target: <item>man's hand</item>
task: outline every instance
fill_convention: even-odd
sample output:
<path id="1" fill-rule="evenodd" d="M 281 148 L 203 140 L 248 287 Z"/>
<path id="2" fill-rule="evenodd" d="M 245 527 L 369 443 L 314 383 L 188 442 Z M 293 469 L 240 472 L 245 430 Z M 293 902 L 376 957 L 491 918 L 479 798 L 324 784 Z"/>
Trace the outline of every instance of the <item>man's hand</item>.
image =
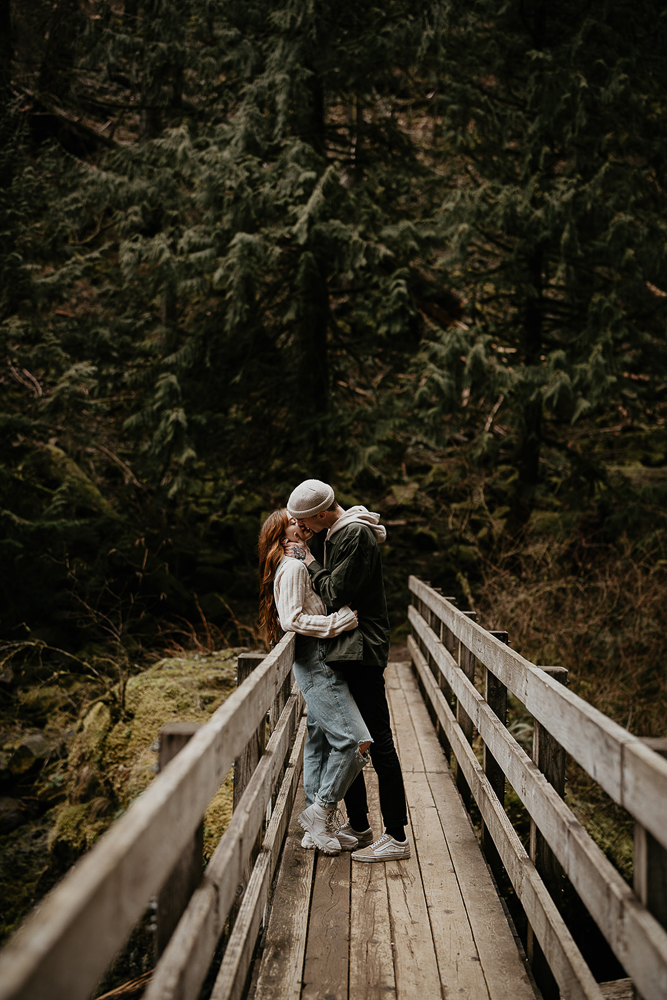
<path id="1" fill-rule="evenodd" d="M 296 543 L 284 538 L 283 544 L 286 556 L 300 560 L 307 566 L 314 561 L 314 558 L 305 542 Z"/>

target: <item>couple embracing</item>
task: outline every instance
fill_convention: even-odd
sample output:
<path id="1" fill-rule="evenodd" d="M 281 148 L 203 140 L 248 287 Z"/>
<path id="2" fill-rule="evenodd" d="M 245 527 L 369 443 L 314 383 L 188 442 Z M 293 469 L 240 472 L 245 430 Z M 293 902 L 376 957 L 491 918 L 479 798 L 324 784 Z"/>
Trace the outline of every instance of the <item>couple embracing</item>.
<path id="1" fill-rule="evenodd" d="M 290 496 L 286 509 L 275 510 L 265 521 L 259 539 L 260 573 L 260 621 L 270 639 L 277 639 L 281 631 L 296 633 L 294 676 L 306 702 L 308 733 L 304 753 L 304 784 L 306 807 L 298 819 L 305 832 L 301 845 L 331 854 L 350 849 L 355 862 L 380 862 L 411 857 L 405 831 L 407 812 L 402 774 L 392 735 L 383 674 L 387 663 L 390 634 L 378 542 L 385 541 L 386 532 L 377 515 L 358 505 L 345 510 L 336 502 L 332 487 L 314 478 L 300 484 Z M 370 760 L 377 773 L 384 833 L 375 840 L 369 823 L 366 790 L 362 769 Z M 323 563 L 313 557 L 308 544 L 313 535 L 325 532 Z M 347 815 L 345 823 L 338 812 L 338 803 L 344 799 Z"/>

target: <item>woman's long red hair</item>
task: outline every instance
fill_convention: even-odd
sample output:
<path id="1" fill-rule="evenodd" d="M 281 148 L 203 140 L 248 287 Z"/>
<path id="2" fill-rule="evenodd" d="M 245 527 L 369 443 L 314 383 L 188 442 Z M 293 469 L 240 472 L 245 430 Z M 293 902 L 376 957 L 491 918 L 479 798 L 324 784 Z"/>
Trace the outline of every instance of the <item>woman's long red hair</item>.
<path id="1" fill-rule="evenodd" d="M 278 566 L 285 554 L 282 543 L 289 523 L 289 514 L 285 507 L 272 512 L 267 518 L 261 528 L 258 542 L 260 587 L 259 610 L 259 623 L 268 644 L 277 642 L 282 633 L 273 593 L 273 584 Z"/>

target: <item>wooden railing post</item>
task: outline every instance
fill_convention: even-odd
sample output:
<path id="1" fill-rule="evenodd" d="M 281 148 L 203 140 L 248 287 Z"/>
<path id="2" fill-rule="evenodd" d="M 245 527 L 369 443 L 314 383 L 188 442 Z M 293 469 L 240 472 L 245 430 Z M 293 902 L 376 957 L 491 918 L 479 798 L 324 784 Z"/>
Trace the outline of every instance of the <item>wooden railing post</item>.
<path id="1" fill-rule="evenodd" d="M 426 616 L 427 610 L 421 598 L 414 596 L 414 603 L 420 616 L 426 620 Z M 424 643 L 421 639 L 418 639 L 418 644 L 424 656 L 428 659 L 428 651 Z M 428 581 L 424 581 L 427 585 L 428 585 Z"/>
<path id="2" fill-rule="evenodd" d="M 470 682 L 474 685 L 476 659 L 472 651 L 459 642 L 459 666 Z M 457 700 L 456 713 L 457 721 L 461 728 L 468 743 L 472 745 L 473 737 L 473 722 Z M 456 778 L 457 786 L 467 810 L 470 811 L 471 801 L 471 792 L 461 769 L 457 763 L 457 773 Z M 474 622 L 478 615 L 472 611 L 461 612 Z"/>
<path id="3" fill-rule="evenodd" d="M 452 632 L 437 615 L 431 614 L 431 626 L 442 643 L 450 652 L 453 646 L 454 638 Z M 452 707 L 453 695 L 450 687 L 440 670 L 434 669 L 434 663 L 432 655 L 428 653 L 428 662 L 432 672 L 436 678 L 439 687 L 442 691 L 447 702 Z M 434 719 L 437 734 L 447 761 L 448 766 L 451 766 L 451 756 L 452 750 L 443 728 L 436 715 Z M 456 604 L 456 597 L 443 597 L 441 588 L 433 589 L 448 602 Z"/>
<path id="4" fill-rule="evenodd" d="M 163 953 L 193 893 L 201 881 L 203 866 L 203 820 L 195 831 L 194 837 L 177 862 L 158 896 L 156 916 L 156 931 L 155 946 L 157 959 Z M 166 766 L 183 748 L 200 727 L 198 723 L 178 722 L 171 722 L 163 726 L 159 735 L 158 771 L 162 771 Z"/>
<path id="5" fill-rule="evenodd" d="M 534 720 L 532 759 L 562 799 L 565 793 L 565 753 L 562 747 L 539 722 Z M 557 906 L 562 903 L 564 880 L 563 870 L 545 839 L 531 818 L 529 855 Z M 530 925 L 527 932 L 527 955 L 537 982 L 545 1000 L 558 1000 L 560 992 Z M 541 666 L 540 668 L 562 684 L 567 685 L 568 669 L 557 666 Z"/>
<path id="6" fill-rule="evenodd" d="M 507 688 L 488 668 L 484 667 L 485 693 L 485 698 L 490 708 L 505 726 L 507 721 Z M 496 796 L 503 806 L 505 797 L 505 776 L 502 769 L 484 744 L 483 755 L 483 767 L 486 775 Z M 482 821 L 481 841 L 484 852 L 495 878 L 498 882 L 503 868 L 498 852 L 485 825 Z M 490 630 L 490 634 L 506 644 L 509 643 L 508 632 L 500 630 Z"/>
<path id="7" fill-rule="evenodd" d="M 233 811 L 236 810 L 246 788 L 265 750 L 267 739 L 265 718 L 252 735 L 244 751 L 234 760 L 233 795 Z M 237 664 L 237 687 L 241 685 L 262 662 L 267 654 L 257 652 L 239 653 Z M 257 854 L 261 845 L 262 831 L 260 831 L 254 848 L 244 869 L 242 881 L 238 884 L 236 892 L 237 899 L 230 914 L 230 926 L 234 922 L 239 905 L 248 883 Z"/>
<path id="8" fill-rule="evenodd" d="M 290 696 L 293 684 L 293 676 L 291 672 L 285 678 L 270 708 L 268 716 L 268 730 L 269 736 L 273 733 L 279 721 L 286 704 Z M 284 776 L 287 762 L 285 761 L 281 769 L 278 783 L 276 785 L 273 796 L 267 805 L 266 820 L 267 825 L 270 820 L 280 785 Z M 294 729 L 290 733 L 290 742 L 294 735 Z"/>
<path id="9" fill-rule="evenodd" d="M 234 760 L 233 810 L 236 808 L 255 769 L 264 751 L 266 744 L 266 725 L 264 721 L 251 737 L 243 753 Z M 241 685 L 262 662 L 267 654 L 255 652 L 239 653 L 237 664 L 237 687 Z"/>
<path id="10" fill-rule="evenodd" d="M 449 627 L 443 622 L 441 625 L 440 637 L 444 646 L 453 657 L 457 659 L 458 641 Z M 448 703 L 453 708 L 454 700 L 453 693 L 449 685 L 441 675 L 441 687 Z M 456 605 L 456 598 L 449 597 L 445 599 Z"/>
<path id="11" fill-rule="evenodd" d="M 644 827 L 636 822 L 634 837 L 634 890 L 641 902 L 666 930 L 667 928 L 667 852 Z M 667 759 L 667 738 L 644 738 L 642 742 Z"/>

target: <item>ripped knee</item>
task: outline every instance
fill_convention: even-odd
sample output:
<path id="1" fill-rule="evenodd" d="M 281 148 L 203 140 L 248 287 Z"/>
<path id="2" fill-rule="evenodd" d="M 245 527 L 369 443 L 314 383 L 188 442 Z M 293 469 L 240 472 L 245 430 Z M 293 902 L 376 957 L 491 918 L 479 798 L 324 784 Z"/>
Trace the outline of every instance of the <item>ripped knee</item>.
<path id="1" fill-rule="evenodd" d="M 359 742 L 359 753 L 364 757 L 368 752 L 372 741 Z"/>

